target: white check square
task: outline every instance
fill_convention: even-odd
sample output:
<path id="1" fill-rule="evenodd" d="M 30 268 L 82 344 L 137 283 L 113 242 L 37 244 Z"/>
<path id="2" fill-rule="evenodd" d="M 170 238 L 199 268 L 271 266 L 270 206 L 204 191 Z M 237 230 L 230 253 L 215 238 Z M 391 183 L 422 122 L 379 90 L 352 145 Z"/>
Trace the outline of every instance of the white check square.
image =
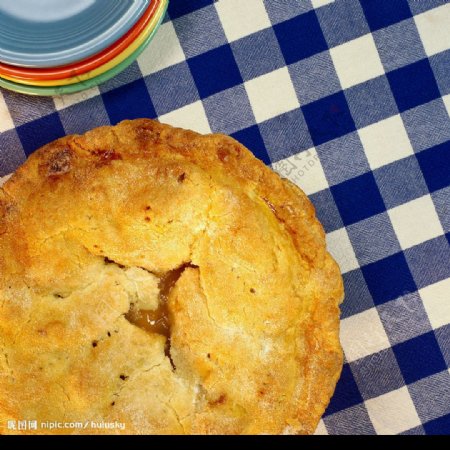
<path id="1" fill-rule="evenodd" d="M 273 169 L 283 177 L 288 179 L 299 187 L 308 195 L 313 194 L 329 187 L 329 186 L 315 147 L 307 150 L 279 161 L 272 165 Z"/>
<path id="2" fill-rule="evenodd" d="M 257 122 L 261 122 L 298 108 L 300 106 L 287 67 L 284 67 L 246 82 L 245 87 Z"/>
<path id="3" fill-rule="evenodd" d="M 11 174 L 7 175 L 3 177 L 0 177 L 0 186 L 1 186 L 13 175 Z"/>
<path id="4" fill-rule="evenodd" d="M 348 362 L 352 362 L 359 359 L 380 351 L 390 347 L 390 343 L 376 308 L 370 309 L 342 320 L 341 325 L 340 337 L 344 352 Z"/>
<path id="5" fill-rule="evenodd" d="M 449 116 L 450 119 L 450 94 L 448 94 L 442 97 L 442 98 L 447 111 L 447 113 Z"/>
<path id="6" fill-rule="evenodd" d="M 414 17 L 423 45 L 428 56 L 431 56 L 449 49 L 450 43 L 450 3 L 433 9 L 432 9 Z"/>
<path id="7" fill-rule="evenodd" d="M 422 299 L 424 306 L 433 329 L 435 329 L 445 325 L 450 324 L 450 278 L 433 284 L 419 290 L 419 293 Z"/>
<path id="8" fill-rule="evenodd" d="M 413 154 L 414 152 L 401 117 L 400 115 L 396 115 L 358 130 L 359 135 L 364 148 L 367 159 L 371 168 L 375 169 L 400 159 L 404 158 Z"/>
<path id="9" fill-rule="evenodd" d="M 53 97 L 55 108 L 59 111 L 92 98 L 100 95 L 99 87 L 95 86 L 95 87 L 79 92 L 72 94 L 57 96 Z"/>
<path id="10" fill-rule="evenodd" d="M 316 9 L 334 2 L 336 0 L 311 0 L 312 6 Z"/>
<path id="11" fill-rule="evenodd" d="M 330 49 L 330 53 L 338 76 L 344 90 L 345 89 L 368 80 L 384 74 L 384 70 L 373 38 L 371 34 L 367 34 L 363 36 Z"/>
<path id="12" fill-rule="evenodd" d="M 328 433 L 324 423 L 323 419 L 321 419 L 315 431 L 314 435 L 328 435 Z"/>
<path id="13" fill-rule="evenodd" d="M 168 124 L 173 126 L 192 130 L 204 134 L 208 134 L 212 132 L 207 118 L 205 110 L 201 101 L 198 101 L 158 117 L 160 122 Z"/>
<path id="14" fill-rule="evenodd" d="M 388 210 L 388 214 L 390 218 L 398 240 L 402 248 L 406 249 L 444 234 L 444 232 L 430 195 L 426 195 L 409 202 Z"/>
<path id="15" fill-rule="evenodd" d="M 179 63 L 186 59 L 173 25 L 171 22 L 167 22 L 162 24 L 149 45 L 138 58 L 138 64 L 143 75 L 145 76 L 159 71 Z"/>
<path id="16" fill-rule="evenodd" d="M 347 232 L 345 228 L 342 228 L 327 234 L 326 238 L 327 248 L 330 253 L 339 265 L 342 273 L 346 273 L 359 267 L 357 259 Z"/>
<path id="17" fill-rule="evenodd" d="M 271 23 L 266 10 L 264 4 L 261 0 L 223 0 L 216 3 L 216 7 L 226 36 L 229 42 L 236 40 L 271 26 Z"/>
<path id="18" fill-rule="evenodd" d="M 369 416 L 377 434 L 384 435 L 394 435 L 421 425 L 421 421 L 417 413 L 413 402 L 406 386 L 375 398 L 367 400 L 365 403 Z"/>
<path id="19" fill-rule="evenodd" d="M 0 93 L 0 132 L 3 132 L 14 128 L 14 124 L 3 96 L 1 92 Z"/>

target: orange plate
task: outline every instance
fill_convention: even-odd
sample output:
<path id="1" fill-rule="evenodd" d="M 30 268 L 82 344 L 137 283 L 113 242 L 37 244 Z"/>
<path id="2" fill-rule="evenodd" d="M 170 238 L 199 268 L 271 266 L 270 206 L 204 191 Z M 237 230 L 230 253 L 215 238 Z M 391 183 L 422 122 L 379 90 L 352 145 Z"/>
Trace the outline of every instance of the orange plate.
<path id="1" fill-rule="evenodd" d="M 109 47 L 96 55 L 76 63 L 64 66 L 44 69 L 28 68 L 21 67 L 0 63 L 0 76 L 4 75 L 16 78 L 22 80 L 55 80 L 72 77 L 88 72 L 106 63 L 124 51 L 141 33 L 149 23 L 162 0 L 153 0 L 138 22 L 121 38 Z"/>

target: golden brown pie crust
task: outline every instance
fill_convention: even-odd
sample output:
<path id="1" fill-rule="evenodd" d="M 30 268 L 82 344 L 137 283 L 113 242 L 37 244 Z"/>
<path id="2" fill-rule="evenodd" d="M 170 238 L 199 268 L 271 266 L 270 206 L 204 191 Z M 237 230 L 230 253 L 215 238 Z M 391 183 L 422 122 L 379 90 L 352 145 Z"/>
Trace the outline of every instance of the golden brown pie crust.
<path id="1" fill-rule="evenodd" d="M 232 138 L 221 135 L 204 136 L 144 119 L 93 130 L 82 136 L 68 136 L 37 150 L 0 190 L 0 422 L 0 433 L 18 432 L 6 429 L 7 420 L 123 422 L 126 430 L 56 430 L 52 432 L 152 434 L 207 433 L 216 434 L 313 433 L 331 397 L 342 366 L 342 353 L 339 341 L 339 306 L 344 294 L 339 268 L 326 250 L 324 232 L 308 199 L 300 189 L 277 175 Z M 167 296 L 170 325 L 170 355 L 165 352 L 165 336 L 143 330 L 130 320 L 130 311 L 158 309 L 159 278 L 178 268 L 178 278 Z"/>

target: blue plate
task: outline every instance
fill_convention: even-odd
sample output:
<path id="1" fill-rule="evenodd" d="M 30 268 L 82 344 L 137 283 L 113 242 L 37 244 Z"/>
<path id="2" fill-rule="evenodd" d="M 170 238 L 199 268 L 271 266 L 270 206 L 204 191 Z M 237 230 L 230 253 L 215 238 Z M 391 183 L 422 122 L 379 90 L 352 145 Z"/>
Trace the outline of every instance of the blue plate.
<path id="1" fill-rule="evenodd" d="M 103 50 L 123 35 L 137 22 L 152 0 L 0 0 L 0 62 L 26 67 L 54 67 L 76 62 L 91 56 Z"/>

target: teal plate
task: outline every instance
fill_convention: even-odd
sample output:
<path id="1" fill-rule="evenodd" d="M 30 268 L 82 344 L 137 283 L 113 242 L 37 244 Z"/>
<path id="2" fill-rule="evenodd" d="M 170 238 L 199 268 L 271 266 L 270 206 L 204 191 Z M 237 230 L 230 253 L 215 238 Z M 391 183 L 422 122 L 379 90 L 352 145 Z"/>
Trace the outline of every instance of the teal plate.
<path id="1" fill-rule="evenodd" d="M 160 18 L 153 31 L 138 49 L 120 64 L 106 72 L 96 77 L 82 82 L 64 86 L 52 87 L 39 87 L 19 84 L 0 78 L 0 87 L 16 92 L 30 95 L 43 96 L 56 96 L 75 93 L 81 91 L 91 88 L 107 81 L 112 78 L 132 64 L 148 45 L 154 36 L 160 25 L 165 15 L 169 1 L 164 6 L 164 10 Z"/>
<path id="2" fill-rule="evenodd" d="M 0 62 L 25 67 L 53 67 L 73 63 L 89 57 L 103 50 L 123 36 L 138 21 L 152 0 L 0 0 Z"/>

